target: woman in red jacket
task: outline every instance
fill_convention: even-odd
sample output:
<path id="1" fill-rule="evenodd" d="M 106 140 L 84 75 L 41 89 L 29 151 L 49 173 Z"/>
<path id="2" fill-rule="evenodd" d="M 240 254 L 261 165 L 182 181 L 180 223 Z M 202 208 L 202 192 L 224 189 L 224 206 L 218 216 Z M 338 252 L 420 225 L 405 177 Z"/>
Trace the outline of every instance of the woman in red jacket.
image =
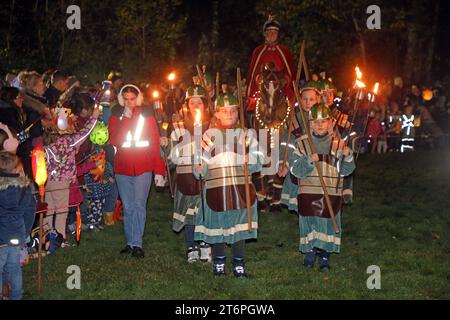
<path id="1" fill-rule="evenodd" d="M 109 121 L 109 128 L 110 142 L 116 149 L 114 168 L 115 175 L 124 210 L 124 228 L 127 244 L 121 253 L 130 254 L 134 257 L 144 257 L 142 246 L 144 230 L 146 219 L 146 205 L 154 174 L 156 183 L 164 180 L 165 170 L 164 162 L 160 154 L 160 144 L 167 144 L 167 138 L 160 138 L 156 121 L 151 113 L 151 109 L 142 107 L 143 96 L 138 87 L 127 83 L 120 91 L 118 97 L 119 104 L 112 109 Z"/>

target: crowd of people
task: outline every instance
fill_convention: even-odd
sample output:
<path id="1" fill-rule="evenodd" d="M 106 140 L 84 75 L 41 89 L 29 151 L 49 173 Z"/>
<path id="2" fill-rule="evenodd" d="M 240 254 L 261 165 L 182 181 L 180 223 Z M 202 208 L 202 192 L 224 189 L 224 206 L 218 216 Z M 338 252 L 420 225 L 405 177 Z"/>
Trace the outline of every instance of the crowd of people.
<path id="1" fill-rule="evenodd" d="M 143 239 L 147 213 L 147 202 L 153 182 L 158 188 L 169 187 L 174 200 L 173 229 L 176 233 L 184 230 L 187 262 L 211 261 L 214 275 L 219 276 L 226 274 L 226 245 L 232 245 L 232 273 L 239 278 L 248 278 L 245 263 L 245 240 L 257 238 L 258 212 L 264 212 L 269 201 L 271 210 L 282 204 L 299 215 L 300 252 L 304 253 L 304 267 L 312 268 L 317 258 L 320 270 L 327 271 L 330 267 L 330 253 L 340 253 L 342 196 L 345 204 L 351 202 L 351 180 L 347 179 L 355 169 L 354 153 L 415 150 L 419 137 L 428 136 L 427 142 L 437 147 L 448 145 L 450 109 L 440 88 L 422 90 L 413 85 L 410 92 L 405 92 L 398 77 L 393 84 L 383 83 L 375 102 L 362 101 L 357 113 L 352 112 L 352 94 L 339 98 L 332 84 L 319 75 L 313 75 L 313 80 L 300 82 L 298 98 L 288 80 L 281 89 L 291 107 L 298 99 L 291 122 L 285 121 L 277 126 L 285 133 L 280 136 L 280 160 L 277 174 L 281 182 L 274 189 L 276 194 L 270 195 L 251 176 L 261 171 L 266 160 L 258 147 L 261 141 L 244 127 L 251 127 L 251 121 L 240 122 L 241 98 L 245 98 L 245 117 L 257 121 L 260 99 L 254 99 L 260 92 L 258 73 L 264 68 L 273 76 L 273 70 L 283 70 L 291 81 L 295 74 L 289 48 L 276 44 L 280 24 L 271 17 L 264 26 L 266 43 L 254 51 L 243 90 L 225 84 L 215 89 L 204 72 L 193 77 L 194 83 L 183 88 L 170 86 L 163 97 L 152 97 L 146 84 L 126 84 L 120 71 L 111 72 L 106 80 L 93 86 L 83 86 L 75 77 L 58 70 L 50 70 L 43 74 L 33 71 L 23 71 L 14 76 L 8 75 L 0 91 L 0 285 L 10 288 L 9 299 L 21 299 L 22 292 L 21 264 L 41 246 L 45 254 L 73 245 L 79 225 L 76 218 L 79 211 L 84 231 L 99 231 L 122 219 L 126 243 L 120 254 L 140 258 L 145 256 Z M 39 200 L 34 185 L 32 150 L 40 146 L 45 151 L 47 175 L 45 198 Z M 36 212 L 45 212 L 43 227 L 44 238 L 39 239 Z M 219 146 L 219 139 L 211 139 L 231 130 L 236 138 Z M 353 132 L 344 133 L 349 127 L 358 132 L 359 144 L 346 140 Z M 116 217 L 121 207 L 122 217 Z"/>

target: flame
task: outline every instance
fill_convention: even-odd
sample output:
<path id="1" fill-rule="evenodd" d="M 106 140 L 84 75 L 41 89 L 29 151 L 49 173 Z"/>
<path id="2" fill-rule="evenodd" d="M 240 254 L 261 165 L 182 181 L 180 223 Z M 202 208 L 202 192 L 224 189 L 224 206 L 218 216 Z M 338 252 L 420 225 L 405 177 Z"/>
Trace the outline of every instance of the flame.
<path id="1" fill-rule="evenodd" d="M 35 181 L 38 186 L 42 186 L 45 185 L 47 178 L 47 171 L 46 166 L 45 153 L 42 147 L 36 147 L 32 152 L 32 167 Z"/>
<path id="2" fill-rule="evenodd" d="M 359 67 L 357 65 L 355 68 L 357 79 L 361 79 L 362 77 L 362 72 L 361 72 Z"/>
<path id="3" fill-rule="evenodd" d="M 201 123 L 201 111 L 198 109 L 194 110 L 196 111 L 195 120 L 195 125 L 200 125 Z"/>
<path id="4" fill-rule="evenodd" d="M 155 91 L 153 91 L 152 95 L 154 99 L 158 99 L 159 97 L 159 93 L 156 89 Z"/>
<path id="5" fill-rule="evenodd" d="M 379 88 L 379 84 L 377 81 L 374 86 L 373 93 L 376 94 L 377 94 Z"/>
<path id="6" fill-rule="evenodd" d="M 169 123 L 167 122 L 163 122 L 162 126 L 163 130 L 167 130 L 169 125 Z"/>
<path id="7" fill-rule="evenodd" d="M 32 166 L 33 176 L 36 183 L 39 187 L 39 194 L 42 201 L 45 193 L 45 184 L 47 180 L 47 176 L 46 157 L 44 150 L 42 146 L 38 146 L 33 149 L 32 154 Z"/>
<path id="8" fill-rule="evenodd" d="M 171 72 L 168 76 L 168 80 L 171 81 L 175 80 L 175 76 L 176 77 L 174 72 Z"/>
<path id="9" fill-rule="evenodd" d="M 365 88 L 366 86 L 363 82 L 357 79 L 356 82 L 356 86 L 359 88 Z"/>

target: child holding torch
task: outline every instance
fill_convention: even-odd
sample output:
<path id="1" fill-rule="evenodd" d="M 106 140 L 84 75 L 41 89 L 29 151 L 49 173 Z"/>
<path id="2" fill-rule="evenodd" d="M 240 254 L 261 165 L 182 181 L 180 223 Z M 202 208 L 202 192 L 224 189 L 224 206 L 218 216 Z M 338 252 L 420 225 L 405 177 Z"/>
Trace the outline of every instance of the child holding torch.
<path id="1" fill-rule="evenodd" d="M 179 232 L 184 228 L 185 241 L 187 250 L 187 260 L 190 264 L 199 260 L 204 261 L 210 260 L 211 250 L 209 246 L 203 242 L 199 245 L 194 239 L 194 233 L 196 216 L 199 209 L 201 200 L 200 185 L 202 182 L 194 178 L 192 170 L 193 167 L 192 158 L 195 145 L 193 144 L 195 132 L 201 138 L 202 133 L 209 128 L 209 115 L 207 105 L 206 93 L 203 87 L 195 85 L 186 91 L 186 103 L 188 110 L 181 121 L 176 115 L 173 122 L 174 130 L 171 135 L 172 148 L 171 159 L 176 166 L 176 180 L 174 196 L 173 231 Z"/>
<path id="2" fill-rule="evenodd" d="M 215 114 L 217 121 L 214 128 L 210 129 L 203 134 L 204 154 L 199 162 L 194 163 L 194 174 L 196 178 L 205 180 L 205 186 L 203 192 L 204 201 L 197 216 L 195 231 L 195 240 L 203 241 L 212 244 L 213 268 L 214 275 L 225 275 L 225 244 L 231 244 L 233 252 L 233 274 L 238 278 L 247 278 L 244 262 L 244 250 L 245 240 L 256 238 L 258 225 L 257 220 L 257 211 L 256 192 L 254 187 L 251 183 L 251 173 L 261 171 L 263 160 L 257 151 L 258 145 L 255 135 L 250 135 L 244 130 L 237 128 L 238 116 L 238 100 L 230 94 L 222 94 L 216 99 L 216 110 Z M 250 186 L 249 199 L 245 196 L 245 178 Z M 251 204 L 251 217 L 248 216 L 247 201 Z M 243 167 L 248 165 L 249 176 L 245 176 Z M 245 150 L 246 157 L 242 157 L 244 148 L 249 150 Z"/>

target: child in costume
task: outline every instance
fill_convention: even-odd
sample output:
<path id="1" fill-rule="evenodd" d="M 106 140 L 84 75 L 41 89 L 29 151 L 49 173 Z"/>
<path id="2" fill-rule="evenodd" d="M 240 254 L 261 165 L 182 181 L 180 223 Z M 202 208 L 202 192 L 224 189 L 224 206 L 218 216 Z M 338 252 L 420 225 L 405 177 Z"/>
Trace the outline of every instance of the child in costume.
<path id="1" fill-rule="evenodd" d="M 245 240 L 256 238 L 258 225 L 257 220 L 257 212 L 256 191 L 251 182 L 251 173 L 260 171 L 264 160 L 257 150 L 258 144 L 254 134 L 253 136 L 240 129 L 236 129 L 238 120 L 238 103 L 236 98 L 230 94 L 224 94 L 217 97 L 215 116 L 217 120 L 214 127 L 205 132 L 203 139 L 205 148 L 201 164 L 194 163 L 194 174 L 197 179 L 205 180 L 205 184 L 195 228 L 195 240 L 202 241 L 212 244 L 213 270 L 214 275 L 225 275 L 225 244 L 232 245 L 233 255 L 233 274 L 238 278 L 247 278 L 244 261 L 244 252 Z M 245 185 L 244 166 L 248 160 L 248 181 L 250 189 L 250 199 L 246 199 L 245 192 Z M 251 210 L 251 218 L 250 227 L 248 222 L 246 200 L 250 200 Z M 250 149 L 245 152 L 246 158 L 242 156 L 244 147 Z"/>
<path id="2" fill-rule="evenodd" d="M 295 149 L 295 140 L 304 133 L 304 129 L 302 126 L 300 111 L 304 113 L 305 119 L 309 119 L 310 111 L 313 105 L 320 102 L 322 91 L 321 84 L 317 81 L 312 80 L 305 83 L 300 92 L 301 99 L 299 108 L 294 115 L 293 120 L 293 128 L 288 146 L 288 158 L 290 157 Z M 281 203 L 287 206 L 288 210 L 292 212 L 297 212 L 297 201 L 298 179 L 291 174 L 285 166 L 280 168 L 279 175 L 285 177 L 282 190 Z M 280 161 L 284 161 L 284 155 L 287 142 L 287 130 L 286 133 L 283 137 L 280 147 Z M 308 128 L 309 130 L 309 123 L 307 123 Z"/>
<path id="3" fill-rule="evenodd" d="M 53 215 L 56 214 L 55 223 L 55 231 L 62 242 L 62 246 L 66 245 L 66 221 L 68 213 L 69 197 L 69 187 L 71 183 L 76 177 L 76 163 L 75 158 L 77 151 L 77 147 L 87 139 L 91 131 L 95 126 L 99 114 L 99 110 L 95 109 L 92 115 L 81 130 L 77 132 L 69 131 L 68 133 L 59 131 L 58 134 L 47 134 L 45 144 L 45 148 L 47 159 L 47 167 L 48 181 L 46 187 L 45 201 L 48 205 L 48 211 L 44 219 L 44 226 L 47 225 L 47 231 L 53 227 Z"/>
<path id="4" fill-rule="evenodd" d="M 346 176 L 352 173 L 355 168 L 352 151 L 345 145 L 345 141 L 335 136 L 332 132 L 332 122 L 330 109 L 322 103 L 312 106 L 310 114 L 310 125 L 312 132 L 312 141 L 318 153 L 313 153 L 306 134 L 295 140 L 296 150 L 289 159 L 290 173 L 299 178 L 298 199 L 299 224 L 300 232 L 300 251 L 305 254 L 304 266 L 312 268 L 318 255 L 320 270 L 327 271 L 329 268 L 330 252 L 340 253 L 341 232 L 337 233 L 333 227 L 331 216 L 325 200 L 323 191 L 315 164 L 317 163 L 322 169 L 323 178 L 329 195 L 338 228 L 341 230 L 342 181 L 338 176 Z M 340 184 L 336 187 L 337 180 Z"/>
<path id="5" fill-rule="evenodd" d="M 175 232 L 179 232 L 184 229 L 185 240 L 187 251 L 187 260 L 190 264 L 199 260 L 206 261 L 211 261 L 211 251 L 210 246 L 203 242 L 199 245 L 194 239 L 194 233 L 196 218 L 200 202 L 200 184 L 202 182 L 194 178 L 192 170 L 192 160 L 193 144 L 187 142 L 190 135 L 190 142 L 194 142 L 194 126 L 196 115 L 199 111 L 201 116 L 200 120 L 203 132 L 208 129 L 209 123 L 209 117 L 206 106 L 207 106 L 206 93 L 203 87 L 196 85 L 186 90 L 186 100 L 187 110 L 182 110 L 182 117 L 175 116 L 173 120 L 174 130 L 171 135 L 172 149 L 172 154 L 171 159 L 176 167 L 176 175 L 175 182 L 173 223 L 172 227 Z"/>
<path id="6" fill-rule="evenodd" d="M 106 197 L 109 193 L 114 182 L 112 165 L 105 160 L 105 152 L 103 151 L 102 153 L 92 157 L 96 164 L 96 168 L 92 169 L 89 173 L 85 174 L 85 179 L 87 186 L 89 201 L 89 208 L 85 218 L 88 229 L 97 231 L 103 229 L 102 220 Z"/>

